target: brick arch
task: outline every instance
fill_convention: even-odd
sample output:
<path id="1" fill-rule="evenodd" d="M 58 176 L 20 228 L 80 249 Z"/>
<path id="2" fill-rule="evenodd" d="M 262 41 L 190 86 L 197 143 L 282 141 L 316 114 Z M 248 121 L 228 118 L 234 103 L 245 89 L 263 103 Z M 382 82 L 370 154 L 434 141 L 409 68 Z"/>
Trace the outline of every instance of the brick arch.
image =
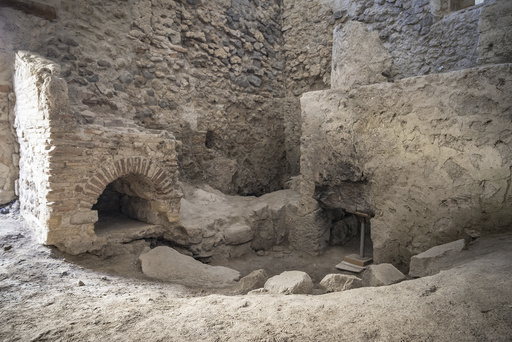
<path id="1" fill-rule="evenodd" d="M 158 163 L 143 157 L 128 157 L 116 160 L 112 163 L 102 166 L 86 183 L 83 193 L 83 200 L 91 206 L 96 202 L 98 198 L 103 192 L 107 185 L 119 178 L 129 174 L 135 174 L 144 176 L 151 181 L 155 188 L 157 195 L 162 199 L 170 198 L 173 191 L 173 186 L 170 181 L 170 177 L 167 171 Z"/>

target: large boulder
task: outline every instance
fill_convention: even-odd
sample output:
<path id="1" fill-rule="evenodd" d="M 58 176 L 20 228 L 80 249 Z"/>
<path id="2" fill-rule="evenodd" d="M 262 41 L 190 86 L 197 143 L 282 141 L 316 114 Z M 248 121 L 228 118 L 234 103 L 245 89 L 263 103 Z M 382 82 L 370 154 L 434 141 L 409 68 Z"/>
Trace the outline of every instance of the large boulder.
<path id="1" fill-rule="evenodd" d="M 389 285 L 397 283 L 407 279 L 405 275 L 397 269 L 391 264 L 383 263 L 384 264 L 372 265 L 368 266 L 363 274 L 362 279 L 363 286 L 370 286 L 372 287 Z"/>
<path id="2" fill-rule="evenodd" d="M 338 274 L 327 274 L 321 281 L 319 285 L 324 288 L 327 293 L 332 292 L 339 292 L 351 289 L 362 287 L 362 280 L 357 277 L 352 275 Z"/>
<path id="3" fill-rule="evenodd" d="M 450 258 L 450 257 L 460 253 L 466 246 L 465 239 L 461 239 L 449 243 L 433 247 L 424 252 L 414 256 L 411 258 L 409 276 L 414 277 L 421 277 L 431 275 L 438 273 L 442 266 L 443 262 Z"/>
<path id="4" fill-rule="evenodd" d="M 198 261 L 189 256 L 184 255 L 169 247 L 160 246 L 140 255 L 139 259 L 141 260 L 142 268 L 142 272 L 150 277 L 165 281 L 174 282 L 190 286 L 213 287 L 223 287 L 233 285 L 240 277 L 240 272 L 226 267 L 218 266 L 209 266 Z"/>
<path id="5" fill-rule="evenodd" d="M 313 285 L 312 281 L 310 277 L 307 273 L 299 271 L 285 271 L 279 275 L 272 277 L 265 282 L 264 288 L 268 293 L 285 294 L 308 294 L 312 293 L 313 289 Z"/>

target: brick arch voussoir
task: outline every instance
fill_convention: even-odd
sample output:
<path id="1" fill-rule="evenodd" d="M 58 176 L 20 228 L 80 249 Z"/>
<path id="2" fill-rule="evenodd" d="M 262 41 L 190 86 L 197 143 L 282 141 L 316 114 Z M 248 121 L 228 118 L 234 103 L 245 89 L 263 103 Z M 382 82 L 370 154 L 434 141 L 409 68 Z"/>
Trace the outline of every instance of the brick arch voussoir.
<path id="1" fill-rule="evenodd" d="M 155 187 L 157 195 L 164 198 L 169 197 L 173 191 L 173 187 L 168 173 L 160 164 L 143 157 L 130 157 L 119 159 L 109 165 L 102 166 L 88 181 L 83 192 L 83 200 L 88 207 L 93 205 L 109 184 L 119 178 L 129 174 L 135 174 L 144 176 L 152 182 Z"/>

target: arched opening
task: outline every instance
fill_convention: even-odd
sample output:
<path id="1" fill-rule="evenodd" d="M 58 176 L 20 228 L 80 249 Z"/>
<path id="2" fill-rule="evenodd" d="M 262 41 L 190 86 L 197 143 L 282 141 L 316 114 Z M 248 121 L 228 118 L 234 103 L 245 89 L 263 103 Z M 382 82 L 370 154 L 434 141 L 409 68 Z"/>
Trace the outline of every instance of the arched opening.
<path id="1" fill-rule="evenodd" d="M 150 179 L 142 175 L 130 173 L 115 180 L 107 185 L 102 193 L 98 198 L 96 203 L 92 206 L 92 210 L 98 210 L 98 220 L 95 224 L 95 233 L 98 235 L 105 235 L 117 230 L 143 229 L 149 225 L 164 225 L 166 220 L 164 215 L 160 212 L 154 210 L 154 202 L 157 201 L 157 192 L 153 183 Z"/>

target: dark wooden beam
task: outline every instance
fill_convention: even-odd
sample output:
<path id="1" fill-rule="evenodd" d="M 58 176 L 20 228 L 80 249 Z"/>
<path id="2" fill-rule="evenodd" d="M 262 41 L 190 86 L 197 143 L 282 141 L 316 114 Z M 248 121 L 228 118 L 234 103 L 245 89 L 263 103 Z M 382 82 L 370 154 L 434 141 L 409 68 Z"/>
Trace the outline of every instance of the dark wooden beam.
<path id="1" fill-rule="evenodd" d="M 0 7 L 8 7 L 25 12 L 31 15 L 37 16 L 49 20 L 56 20 L 57 16 L 55 7 L 45 4 L 30 0 L 0 0 Z"/>

